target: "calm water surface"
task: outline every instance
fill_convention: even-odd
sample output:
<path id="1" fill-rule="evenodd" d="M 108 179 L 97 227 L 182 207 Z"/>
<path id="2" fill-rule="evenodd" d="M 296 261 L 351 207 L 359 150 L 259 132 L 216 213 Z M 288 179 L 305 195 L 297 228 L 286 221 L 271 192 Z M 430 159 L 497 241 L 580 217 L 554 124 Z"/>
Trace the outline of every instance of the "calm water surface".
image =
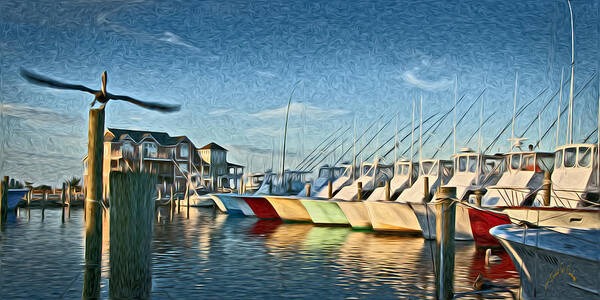
<path id="1" fill-rule="evenodd" d="M 184 209 L 172 219 L 160 209 L 155 220 L 152 265 L 153 282 L 152 299 L 216 298 L 227 299 L 279 299 L 283 298 L 364 299 L 431 298 L 435 288 L 432 255 L 436 243 L 417 237 L 378 234 L 366 231 L 356 231 L 343 227 L 324 227 L 298 223 L 287 223 L 224 215 L 209 209 L 192 208 L 188 220 Z M 83 283 L 84 243 L 82 210 L 73 210 L 69 219 L 62 223 L 60 209 L 48 209 L 42 222 L 40 209 L 30 211 L 21 210 L 18 215 L 12 215 L 0 234 L 0 299 L 76 299 L 81 297 Z M 489 265 L 484 264 L 485 251 L 477 249 L 473 242 L 456 242 L 455 291 L 460 292 L 470 291 L 473 281 L 480 273 L 494 282 L 506 286 L 518 286 L 518 275 L 507 254 L 501 250 L 494 253 L 502 259 Z M 105 217 L 102 278 L 102 297 L 108 299 L 109 263 L 108 221 Z"/>

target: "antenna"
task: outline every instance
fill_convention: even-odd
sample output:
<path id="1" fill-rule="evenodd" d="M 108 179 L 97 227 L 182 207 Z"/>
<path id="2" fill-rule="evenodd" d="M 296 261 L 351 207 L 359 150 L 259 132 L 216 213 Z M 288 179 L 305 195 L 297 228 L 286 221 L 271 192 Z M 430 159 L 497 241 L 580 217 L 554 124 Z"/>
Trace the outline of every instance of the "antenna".
<path id="1" fill-rule="evenodd" d="M 558 106 L 557 119 L 556 138 L 556 147 L 560 146 L 559 145 L 559 133 L 560 123 L 561 107 L 563 92 L 564 71 L 564 66 L 562 69 L 561 67 L 561 76 L 560 93 Z"/>
<path id="2" fill-rule="evenodd" d="M 423 104 L 423 97 L 421 94 L 420 105 L 420 117 L 419 136 L 419 161 L 421 164 L 422 158 L 422 122 Z"/>
<path id="3" fill-rule="evenodd" d="M 453 154 L 457 153 L 456 152 L 456 115 L 457 97 L 458 81 L 458 77 L 456 74 L 455 79 L 454 98 L 453 117 Z"/>
<path id="4" fill-rule="evenodd" d="M 355 169 L 356 165 L 356 112 L 353 117 L 353 152 L 352 171 L 352 181 L 354 182 L 356 179 L 356 173 Z"/>
<path id="5" fill-rule="evenodd" d="M 414 156 L 414 150 L 413 152 L 414 142 L 414 128 L 415 108 L 415 101 L 413 98 L 412 107 L 411 127 L 411 140 L 410 153 L 411 151 L 410 158 L 410 169 L 411 173 L 410 174 L 410 184 L 412 187 L 412 172 Z"/>
<path id="6" fill-rule="evenodd" d="M 573 102 L 574 80 L 574 63 L 575 65 L 574 56 L 574 36 L 573 15 L 571 3 L 571 0 L 568 0 L 569 9 L 570 13 L 571 25 L 571 65 L 571 80 L 570 84 L 569 107 L 569 116 L 568 120 L 569 120 L 567 139 L 568 139 L 567 143 L 572 144 L 573 142 L 573 124 L 572 126 L 573 118 Z"/>
<path id="7" fill-rule="evenodd" d="M 518 70 L 516 73 L 515 81 L 514 94 L 513 111 L 512 122 L 512 126 L 511 141 L 510 139 L 511 145 L 509 150 L 512 151 L 513 148 L 514 138 L 515 117 L 516 111 L 517 96 L 518 88 Z"/>

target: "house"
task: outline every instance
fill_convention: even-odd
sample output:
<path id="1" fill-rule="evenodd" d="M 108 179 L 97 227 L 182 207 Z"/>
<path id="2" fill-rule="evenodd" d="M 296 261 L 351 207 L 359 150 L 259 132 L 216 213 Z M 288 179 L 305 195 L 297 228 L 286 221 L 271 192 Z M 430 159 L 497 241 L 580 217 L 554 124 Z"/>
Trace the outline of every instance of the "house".
<path id="1" fill-rule="evenodd" d="M 218 191 L 229 188 L 238 189 L 244 166 L 228 163 L 226 158 L 227 150 L 215 143 L 211 143 L 199 149 L 185 136 L 171 136 L 164 132 L 142 131 L 111 128 L 107 128 L 104 135 L 103 181 L 105 196 L 108 192 L 110 173 L 114 171 L 141 170 L 150 171 L 158 175 L 158 187 L 162 193 L 168 193 L 172 187 L 175 192 L 184 192 L 188 176 L 196 183 L 203 185 L 210 191 Z M 84 159 L 84 183 L 87 179 L 87 155 Z"/>

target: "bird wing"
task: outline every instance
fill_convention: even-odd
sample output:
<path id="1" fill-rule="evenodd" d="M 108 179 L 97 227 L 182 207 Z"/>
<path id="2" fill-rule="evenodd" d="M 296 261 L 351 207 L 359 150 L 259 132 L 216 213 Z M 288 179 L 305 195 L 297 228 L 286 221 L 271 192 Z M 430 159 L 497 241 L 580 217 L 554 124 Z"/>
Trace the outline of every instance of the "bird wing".
<path id="1" fill-rule="evenodd" d="M 149 109 L 161 111 L 166 112 L 172 112 L 180 110 L 180 105 L 172 105 L 153 102 L 148 102 L 135 99 L 128 96 L 121 95 L 107 94 L 109 99 L 126 101 L 140 106 Z"/>
<path id="2" fill-rule="evenodd" d="M 21 76 L 31 83 L 43 86 L 60 89 L 77 90 L 86 92 L 94 94 L 96 91 L 82 85 L 72 84 L 60 82 L 58 81 L 30 71 L 23 68 L 21 68 L 20 72 Z"/>

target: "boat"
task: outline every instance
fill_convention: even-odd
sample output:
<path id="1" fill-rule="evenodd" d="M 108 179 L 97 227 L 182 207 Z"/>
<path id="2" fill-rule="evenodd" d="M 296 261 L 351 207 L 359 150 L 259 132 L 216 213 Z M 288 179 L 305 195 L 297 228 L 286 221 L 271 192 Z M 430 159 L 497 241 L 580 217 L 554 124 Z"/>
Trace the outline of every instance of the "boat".
<path id="1" fill-rule="evenodd" d="M 581 229 L 561 227 L 532 227 L 525 225 L 504 224 L 497 226 L 490 230 L 491 235 L 498 239 L 509 254 L 519 273 L 521 281 L 520 296 L 524 299 L 600 299 L 600 278 L 597 273 L 600 268 L 600 229 Z"/>
<path id="2" fill-rule="evenodd" d="M 438 187 L 448 182 L 453 174 L 452 161 L 448 160 L 432 159 L 421 160 L 419 167 L 419 176 L 410 188 L 405 189 L 395 201 L 387 203 L 372 201 L 367 201 L 367 207 L 374 231 L 391 231 L 413 233 L 420 233 L 427 238 L 434 236 L 435 228 L 435 214 L 426 204 Z"/>
<path id="3" fill-rule="evenodd" d="M 469 213 L 472 229 L 476 243 L 480 246 L 488 247 L 501 245 L 488 233 L 491 228 L 502 224 L 517 223 L 525 221 L 540 226 L 557 226 L 586 229 L 600 229 L 600 211 L 598 207 L 597 160 L 592 158 L 591 153 L 597 150 L 597 144 L 572 144 L 557 147 L 553 161 L 550 156 L 543 153 L 525 152 L 520 154 L 512 153 L 507 159 L 508 167 L 505 171 L 506 179 L 501 179 L 496 186 L 489 187 L 488 192 L 482 199 L 481 208 L 476 207 L 474 202 L 470 200 Z M 552 172 L 550 194 L 546 199 L 550 201 L 544 204 L 544 196 L 546 192 L 542 190 L 544 172 Z"/>
<path id="4" fill-rule="evenodd" d="M 257 217 L 264 219 L 282 218 L 285 213 L 283 211 L 287 206 L 281 201 L 290 195 L 296 195 L 305 187 L 305 177 L 308 172 L 302 171 L 296 171 L 286 170 L 283 177 L 274 173 L 269 174 L 261 187 L 253 196 L 239 195 L 237 198 L 245 202 L 252 210 Z"/>
<path id="5" fill-rule="evenodd" d="M 307 222 L 311 222 L 312 219 L 309 213 L 303 204 L 301 200 L 313 199 L 305 196 L 299 196 L 296 194 L 295 196 L 277 195 L 269 195 L 265 196 L 268 201 L 273 207 L 281 218 L 286 221 Z M 344 170 L 339 177 L 332 182 L 332 192 L 337 187 L 343 186 L 348 183 L 352 173 L 352 167 L 348 165 L 344 165 Z M 323 187 L 316 195 L 329 194 L 328 188 Z M 321 198 L 313 198 L 317 200 Z M 332 180 L 330 179 L 326 181 Z"/>
<path id="6" fill-rule="evenodd" d="M 500 155 L 484 155 L 476 153 L 469 148 L 463 148 L 453 156 L 454 172 L 449 182 L 443 187 L 454 187 L 456 190 L 456 199 L 459 201 L 466 201 L 470 198 L 473 198 L 476 191 L 480 191 L 484 194 L 488 186 L 496 184 L 501 179 L 504 156 Z M 468 207 L 457 204 L 455 218 L 455 240 L 474 240 Z M 435 201 L 432 201 L 427 204 L 429 211 L 436 215 Z M 432 219 L 431 228 L 435 228 L 436 217 Z M 430 237 L 435 239 L 435 232 L 431 232 Z M 420 221 L 421 225 L 426 221 Z"/>
<path id="7" fill-rule="evenodd" d="M 301 203 L 305 207 L 311 218 L 313 223 L 318 224 L 341 225 L 351 225 L 349 217 L 353 220 L 355 228 L 370 228 L 369 218 L 363 203 L 360 199 L 367 197 L 375 190 L 377 186 L 382 185 L 392 177 L 393 173 L 393 165 L 384 164 L 381 159 L 376 158 L 373 163 L 363 163 L 360 169 L 362 175 L 358 178 L 354 184 L 343 187 L 332 199 L 316 198 L 307 198 L 301 199 Z M 345 207 L 348 212 L 347 215 L 341 207 Z M 361 183 L 361 190 L 359 191 L 357 185 Z"/>
<path id="8" fill-rule="evenodd" d="M 29 189 L 8 189 L 8 198 L 7 196 L 8 202 L 8 210 L 11 211 L 15 210 L 19 204 L 21 200 L 29 191 Z"/>
<path id="9" fill-rule="evenodd" d="M 378 186 L 366 199 L 366 201 L 336 201 L 344 213 L 351 225 L 355 229 L 364 229 L 371 228 L 373 219 L 370 216 L 368 207 L 373 210 L 379 211 L 379 209 L 386 210 L 386 205 L 392 202 L 385 202 L 385 186 Z M 394 174 L 389 184 L 390 188 L 390 200 L 395 200 L 405 189 L 409 187 L 411 182 L 415 179 L 418 172 L 418 165 L 413 163 L 411 169 L 411 164 L 409 160 L 401 159 L 395 163 Z"/>

